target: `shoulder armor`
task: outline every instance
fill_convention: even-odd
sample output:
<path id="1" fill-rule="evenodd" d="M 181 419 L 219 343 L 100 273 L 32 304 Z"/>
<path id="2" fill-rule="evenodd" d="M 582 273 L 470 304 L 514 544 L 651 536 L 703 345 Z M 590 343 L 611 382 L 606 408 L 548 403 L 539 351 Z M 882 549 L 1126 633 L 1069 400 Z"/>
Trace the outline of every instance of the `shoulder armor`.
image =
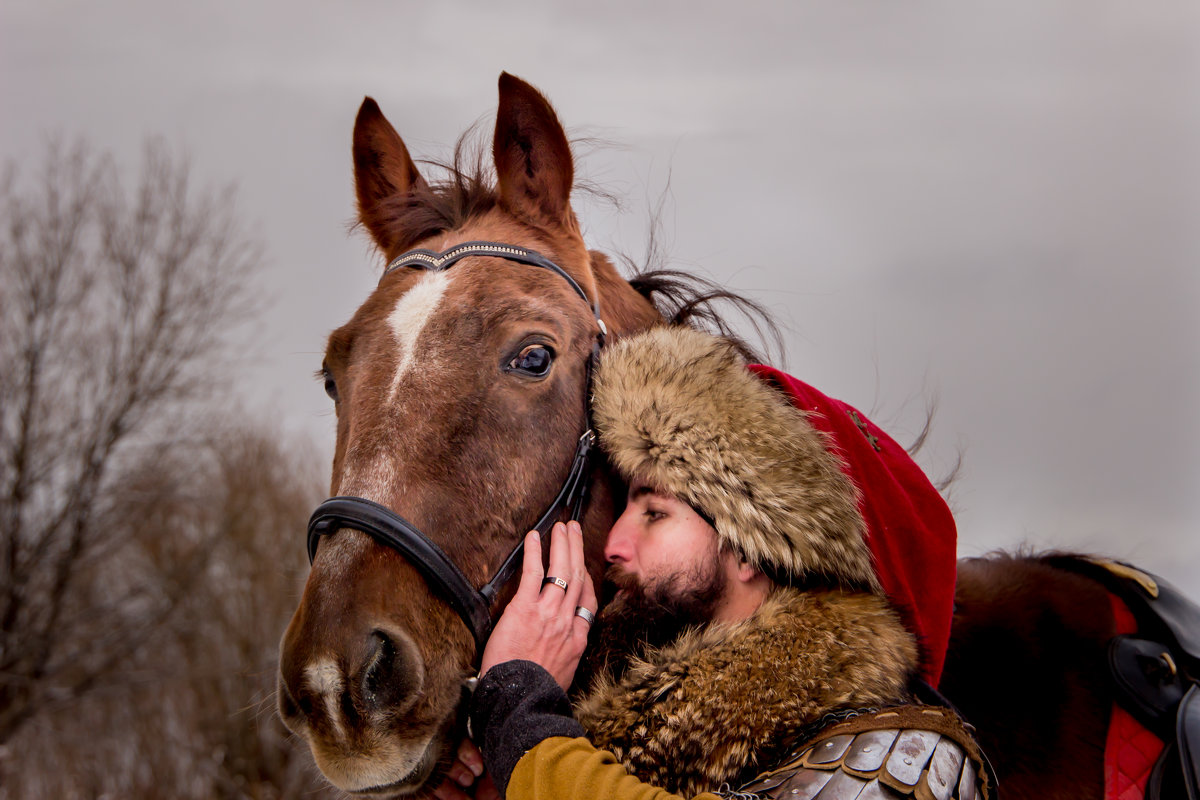
<path id="1" fill-rule="evenodd" d="M 990 787 L 979 750 L 959 720 L 952 713 L 940 708 L 907 707 L 872 713 L 829 728 L 816 739 L 802 746 L 797 754 L 781 766 L 758 777 L 735 792 L 718 793 L 737 800 L 768 797 L 783 800 L 895 800 L 908 797 L 920 800 L 988 800 Z"/>

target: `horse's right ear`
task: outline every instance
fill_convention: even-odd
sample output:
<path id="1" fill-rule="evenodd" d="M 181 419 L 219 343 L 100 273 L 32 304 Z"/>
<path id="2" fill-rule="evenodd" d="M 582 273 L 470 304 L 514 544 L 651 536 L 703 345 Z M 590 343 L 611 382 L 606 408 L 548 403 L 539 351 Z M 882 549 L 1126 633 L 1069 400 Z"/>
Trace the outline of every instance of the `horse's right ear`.
<path id="1" fill-rule="evenodd" d="M 402 140 L 373 99 L 366 96 L 358 112 L 353 135 L 353 151 L 356 191 L 360 220 L 382 251 L 390 257 L 407 245 L 403 232 L 388 224 L 388 217 L 381 205 L 390 198 L 428 188 Z"/>
<path id="2" fill-rule="evenodd" d="M 550 103 L 531 85 L 507 73 L 502 73 L 499 79 L 499 101 L 493 147 L 499 193 L 504 204 L 510 212 L 528 215 L 539 220 L 575 226 L 576 222 L 570 206 L 570 196 L 573 180 L 573 160 L 567 137 Z"/>

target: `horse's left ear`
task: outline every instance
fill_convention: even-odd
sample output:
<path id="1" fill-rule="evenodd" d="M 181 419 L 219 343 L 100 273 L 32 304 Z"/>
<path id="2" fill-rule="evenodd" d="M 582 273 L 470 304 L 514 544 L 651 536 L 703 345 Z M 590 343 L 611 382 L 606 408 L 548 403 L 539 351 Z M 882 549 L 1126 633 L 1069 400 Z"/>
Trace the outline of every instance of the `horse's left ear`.
<path id="1" fill-rule="evenodd" d="M 411 244 L 413 237 L 422 232 L 399 230 L 391 223 L 392 214 L 386 207 L 387 202 L 397 197 L 426 189 L 427 185 L 418 170 L 401 138 L 384 116 L 376 102 L 368 96 L 363 102 L 357 115 L 353 137 L 353 152 L 355 183 L 360 219 L 382 251 L 390 257 Z"/>
<path id="2" fill-rule="evenodd" d="M 501 200 L 510 211 L 545 221 L 561 223 L 573 228 L 575 223 L 569 200 L 573 181 L 573 160 L 566 135 L 553 109 L 545 97 L 530 85 L 506 72 L 499 77 L 499 102 L 493 148 Z"/>

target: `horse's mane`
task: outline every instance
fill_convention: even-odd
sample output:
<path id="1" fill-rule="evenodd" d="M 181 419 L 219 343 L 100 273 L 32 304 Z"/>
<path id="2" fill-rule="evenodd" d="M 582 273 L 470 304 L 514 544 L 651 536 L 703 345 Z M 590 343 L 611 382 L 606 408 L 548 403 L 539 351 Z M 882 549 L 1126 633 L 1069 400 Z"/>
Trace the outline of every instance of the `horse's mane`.
<path id="1" fill-rule="evenodd" d="M 452 160 L 448 162 L 423 158 L 419 163 L 437 168 L 445 177 L 433 180 L 414 190 L 382 201 L 380 217 L 386 220 L 386 226 L 395 232 L 397 240 L 413 242 L 462 226 L 471 219 L 487 212 L 498 204 L 498 196 L 493 177 L 476 123 L 459 137 L 455 145 Z"/>
<path id="2" fill-rule="evenodd" d="M 772 315 L 758 302 L 724 288 L 709 279 L 678 270 L 662 268 L 638 271 L 627 279 L 633 288 L 653 303 L 670 325 L 686 325 L 716 333 L 732 342 L 747 361 L 754 363 L 769 363 L 770 359 L 739 334 L 718 304 L 727 304 L 750 324 L 759 340 L 774 348 L 781 360 L 783 353 L 783 337 Z"/>

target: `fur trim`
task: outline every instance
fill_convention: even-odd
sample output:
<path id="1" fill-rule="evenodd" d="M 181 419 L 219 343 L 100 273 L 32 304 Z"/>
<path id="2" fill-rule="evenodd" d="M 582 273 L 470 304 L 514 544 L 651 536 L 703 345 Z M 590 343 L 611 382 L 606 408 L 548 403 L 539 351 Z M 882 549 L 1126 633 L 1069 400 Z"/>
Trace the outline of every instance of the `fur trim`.
<path id="1" fill-rule="evenodd" d="M 596 374 L 593 408 L 602 446 L 625 479 L 640 478 L 684 500 L 712 520 L 721 540 L 768 573 L 856 588 L 881 591 L 864 538 L 864 523 L 858 509 L 856 490 L 823 437 L 791 403 L 751 373 L 730 342 L 686 327 L 659 327 L 617 343 L 605 353 Z"/>
<path id="2" fill-rule="evenodd" d="M 806 727 L 838 709 L 888 706 L 908 701 L 906 687 L 918 660 L 914 640 L 882 597 L 866 593 L 848 593 L 838 590 L 804 592 L 780 587 L 746 620 L 735 624 L 715 623 L 686 633 L 669 646 L 634 660 L 618 682 L 600 675 L 575 711 L 596 747 L 610 751 L 638 778 L 687 797 L 728 783 L 735 787 L 786 756 Z"/>

